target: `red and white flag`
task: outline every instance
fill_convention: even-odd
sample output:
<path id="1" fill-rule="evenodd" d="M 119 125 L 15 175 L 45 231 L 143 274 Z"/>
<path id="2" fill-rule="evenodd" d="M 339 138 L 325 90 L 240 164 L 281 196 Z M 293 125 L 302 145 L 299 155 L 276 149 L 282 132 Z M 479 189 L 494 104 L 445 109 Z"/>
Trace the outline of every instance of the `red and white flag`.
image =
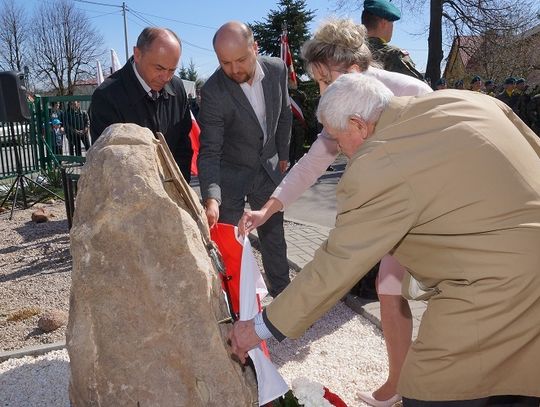
<path id="1" fill-rule="evenodd" d="M 241 238 L 238 234 L 238 228 L 233 225 L 219 223 L 210 229 L 212 239 L 217 245 L 224 261 L 226 273 L 225 282 L 222 278 L 224 290 L 227 289 L 229 294 L 226 299 L 232 302 L 233 313 L 239 314 L 239 321 L 247 321 L 253 319 L 262 309 L 260 301 L 267 295 L 267 288 L 253 253 L 248 236 Z M 285 394 L 288 390 L 288 385 L 271 361 L 265 340 L 256 347 L 248 352 L 256 371 L 258 386 L 259 406 L 265 405 Z"/>
<path id="2" fill-rule="evenodd" d="M 197 161 L 200 145 L 200 128 L 192 112 L 190 111 L 191 118 L 192 122 L 192 126 L 189 135 L 191 142 L 193 153 L 191 164 L 191 173 L 198 176 Z"/>
<path id="3" fill-rule="evenodd" d="M 304 126 L 305 124 L 305 119 L 303 115 L 301 108 L 292 97 L 290 97 L 291 107 L 293 114 Z"/>
<path id="4" fill-rule="evenodd" d="M 297 89 L 298 86 L 296 74 L 294 68 L 293 60 L 289 45 L 288 38 L 288 33 L 286 28 L 284 28 L 281 37 L 281 58 L 285 63 L 287 67 L 289 76 L 288 81 L 288 85 L 289 89 Z M 300 106 L 290 96 L 291 107 L 293 115 L 305 126 L 306 125 L 302 110 Z"/>
<path id="5" fill-rule="evenodd" d="M 288 39 L 288 33 L 286 28 L 284 28 L 281 37 L 281 48 L 280 57 L 285 63 L 287 67 L 289 75 L 289 80 L 288 82 L 289 88 L 296 89 L 297 87 L 297 78 L 294 69 L 292 54 L 291 55 Z"/>

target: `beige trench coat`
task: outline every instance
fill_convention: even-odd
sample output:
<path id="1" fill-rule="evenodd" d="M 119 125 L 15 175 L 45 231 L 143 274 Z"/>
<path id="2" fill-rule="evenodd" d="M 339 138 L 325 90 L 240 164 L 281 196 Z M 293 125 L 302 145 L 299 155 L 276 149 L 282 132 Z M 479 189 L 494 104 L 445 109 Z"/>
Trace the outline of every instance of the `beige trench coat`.
<path id="1" fill-rule="evenodd" d="M 380 117 L 374 132 L 350 161 L 337 189 L 338 211 L 335 228 L 310 262 L 283 293 L 266 308 L 266 316 L 274 327 L 288 337 L 297 338 L 341 298 L 385 253 L 390 252 L 421 282 L 439 289 L 440 293 L 430 299 L 416 340 L 413 344 L 402 371 L 398 391 L 404 397 L 423 400 L 464 400 L 504 394 L 540 396 L 540 141 L 503 102 L 476 92 L 448 90 L 417 97 L 394 98 Z"/>

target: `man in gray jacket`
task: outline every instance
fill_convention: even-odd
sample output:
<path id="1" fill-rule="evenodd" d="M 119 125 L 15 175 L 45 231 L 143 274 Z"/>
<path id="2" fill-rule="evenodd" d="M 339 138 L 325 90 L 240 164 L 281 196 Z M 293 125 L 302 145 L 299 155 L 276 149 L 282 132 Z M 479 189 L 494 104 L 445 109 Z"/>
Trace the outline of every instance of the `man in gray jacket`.
<path id="1" fill-rule="evenodd" d="M 221 67 L 207 81 L 201 90 L 201 103 L 199 117 L 201 129 L 198 165 L 201 192 L 210 226 L 218 222 L 236 225 L 242 216 L 246 200 L 252 209 L 260 209 L 280 182 L 287 166 L 292 117 L 287 89 L 287 68 L 279 58 L 258 57 L 252 31 L 244 23 L 230 22 L 220 26 L 212 42 Z M 269 291 L 273 297 L 278 294 L 290 283 L 283 226 L 283 212 L 274 214 L 258 231 L 264 268 L 270 286 Z"/>

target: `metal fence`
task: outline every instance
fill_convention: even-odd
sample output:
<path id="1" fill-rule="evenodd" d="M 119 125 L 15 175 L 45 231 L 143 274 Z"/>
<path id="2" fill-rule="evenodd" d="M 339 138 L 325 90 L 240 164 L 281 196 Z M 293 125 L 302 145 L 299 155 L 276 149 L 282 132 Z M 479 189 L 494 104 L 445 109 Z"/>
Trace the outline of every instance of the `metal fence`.
<path id="1" fill-rule="evenodd" d="M 26 174 L 44 171 L 55 165 L 57 155 L 85 156 L 90 144 L 90 136 L 84 129 L 89 127 L 88 113 L 91 97 L 90 95 L 79 95 L 75 96 L 64 96 L 36 97 L 34 101 L 30 103 L 31 117 L 27 122 L 17 123 L 0 123 L 0 179 L 9 178 L 21 173 Z M 52 123 L 55 118 L 62 123 L 55 129 Z"/>
<path id="2" fill-rule="evenodd" d="M 39 147 L 36 133 L 33 128 L 32 121 L 24 123 L 0 123 L 0 178 L 10 177 L 18 173 L 29 173 L 39 171 Z"/>

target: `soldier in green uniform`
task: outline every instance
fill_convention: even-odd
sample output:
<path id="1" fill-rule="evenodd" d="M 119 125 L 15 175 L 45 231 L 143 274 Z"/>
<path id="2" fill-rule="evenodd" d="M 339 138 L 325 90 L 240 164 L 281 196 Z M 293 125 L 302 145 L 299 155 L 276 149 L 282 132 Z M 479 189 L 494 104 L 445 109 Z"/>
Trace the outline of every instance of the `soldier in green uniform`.
<path id="1" fill-rule="evenodd" d="M 528 110 L 531 125 L 530 126 L 535 133 L 540 137 L 540 92 L 530 99 Z"/>
<path id="2" fill-rule="evenodd" d="M 503 86 L 503 91 L 499 94 L 497 96 L 498 99 L 504 102 L 517 114 L 517 106 L 518 96 L 516 93 L 514 96 L 514 91 L 516 87 L 516 79 L 512 77 L 509 77 L 505 79 Z"/>
<path id="3" fill-rule="evenodd" d="M 528 110 L 531 97 L 527 92 L 528 86 L 524 78 L 520 78 L 516 80 L 516 87 L 512 95 L 515 96 L 516 100 L 515 110 L 519 117 L 530 127 L 531 123 Z"/>
<path id="4" fill-rule="evenodd" d="M 446 79 L 444 78 L 440 78 L 440 79 L 436 81 L 435 86 L 435 90 L 441 90 L 446 89 L 448 88 Z"/>
<path id="5" fill-rule="evenodd" d="M 477 75 L 475 75 L 471 80 L 470 91 L 482 92 L 483 83 L 481 77 Z"/>
<path id="6" fill-rule="evenodd" d="M 372 52 L 374 60 L 380 63 L 383 69 L 408 75 L 424 81 L 422 74 L 416 69 L 415 65 L 411 59 L 408 52 L 390 44 L 393 31 L 393 23 L 401 18 L 400 10 L 393 4 L 386 0 L 365 0 L 364 7 L 361 18 L 362 24 L 367 28 L 369 48 Z"/>
<path id="7" fill-rule="evenodd" d="M 455 80 L 453 88 L 456 89 L 460 90 L 464 90 L 464 81 L 461 79 Z"/>
<path id="8" fill-rule="evenodd" d="M 486 80 L 484 84 L 484 93 L 488 95 L 494 97 L 496 96 L 496 87 L 497 87 L 494 81 L 490 79 L 491 80 Z"/>

